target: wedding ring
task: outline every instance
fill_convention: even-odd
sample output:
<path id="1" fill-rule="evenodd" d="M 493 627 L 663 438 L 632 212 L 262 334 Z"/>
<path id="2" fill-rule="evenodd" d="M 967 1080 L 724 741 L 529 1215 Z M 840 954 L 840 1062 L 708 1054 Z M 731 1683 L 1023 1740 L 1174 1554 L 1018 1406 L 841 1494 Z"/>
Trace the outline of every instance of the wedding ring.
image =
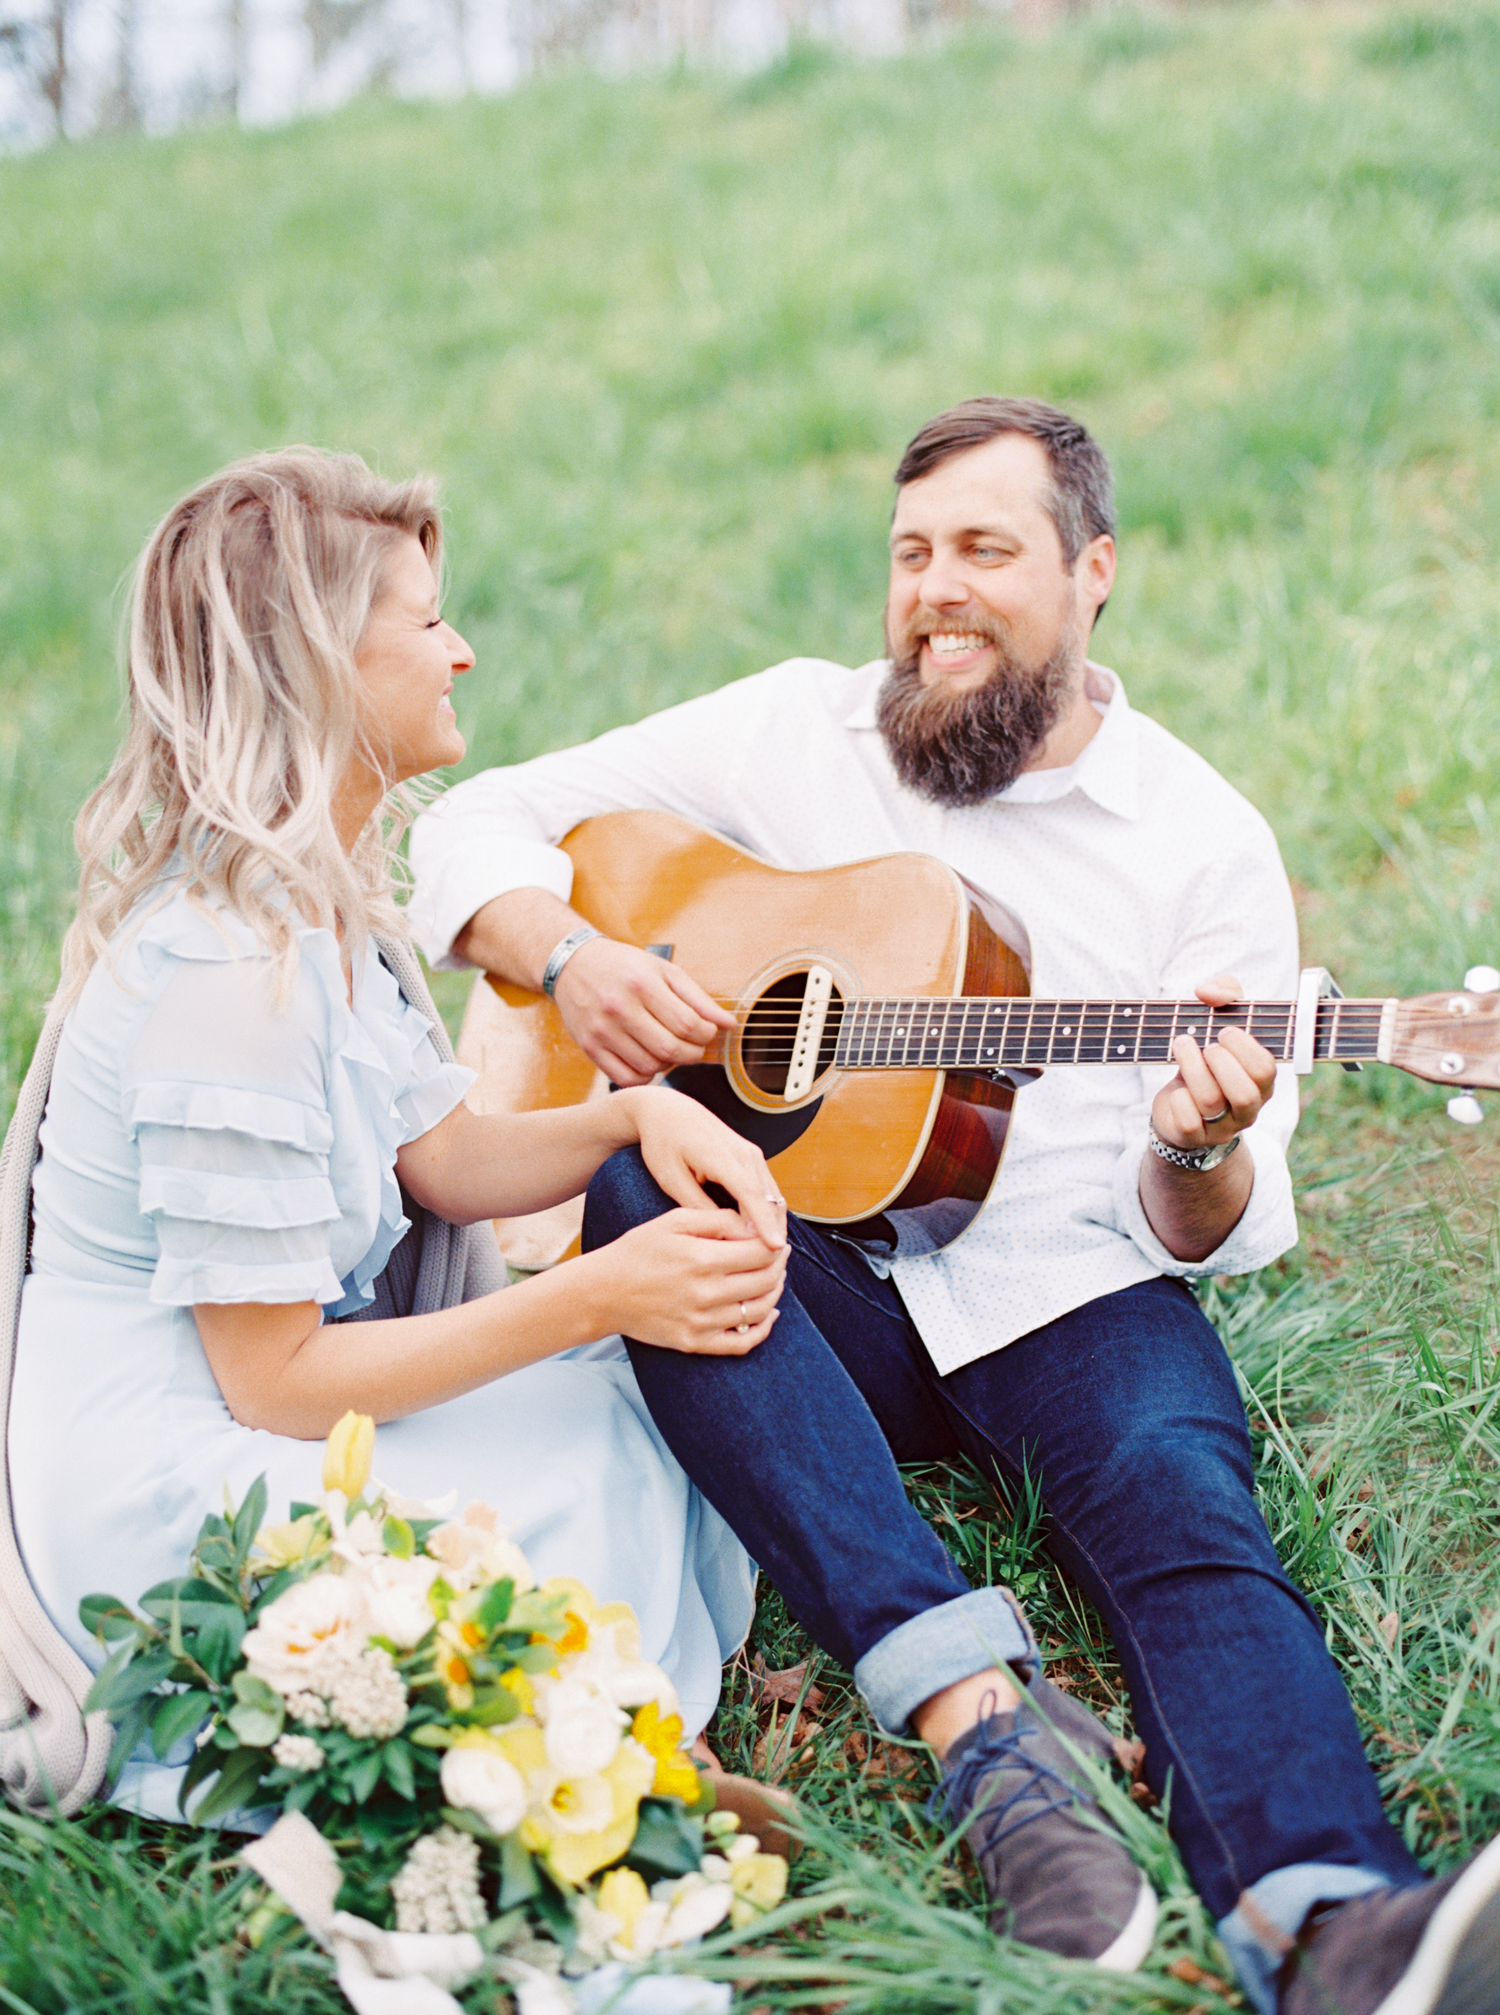
<path id="1" fill-rule="evenodd" d="M 740 1309 L 741 1320 L 736 1327 L 739 1334 L 748 1334 L 750 1327 L 747 1317 L 747 1306 L 742 1300 L 739 1305 Z"/>
<path id="2" fill-rule="evenodd" d="M 1230 1112 L 1228 1104 L 1216 1114 L 1201 1116 L 1203 1126 L 1210 1126 L 1218 1123 L 1228 1116 Z"/>
<path id="3" fill-rule="evenodd" d="M 765 1200 L 771 1205 L 786 1208 L 785 1200 L 776 1194 L 769 1194 Z"/>

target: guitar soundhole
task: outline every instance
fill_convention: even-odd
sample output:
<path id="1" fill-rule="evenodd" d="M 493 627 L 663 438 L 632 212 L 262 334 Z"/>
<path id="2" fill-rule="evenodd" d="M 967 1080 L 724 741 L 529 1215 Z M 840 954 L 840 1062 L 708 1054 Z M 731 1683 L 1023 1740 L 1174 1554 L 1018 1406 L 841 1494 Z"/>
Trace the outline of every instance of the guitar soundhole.
<path id="1" fill-rule="evenodd" d="M 757 1089 L 771 1096 L 784 1095 L 807 984 L 806 971 L 785 974 L 759 996 L 746 1017 L 739 1055 L 746 1076 Z M 816 1078 L 821 1078 L 834 1062 L 845 999 L 834 986 L 819 1044 Z"/>

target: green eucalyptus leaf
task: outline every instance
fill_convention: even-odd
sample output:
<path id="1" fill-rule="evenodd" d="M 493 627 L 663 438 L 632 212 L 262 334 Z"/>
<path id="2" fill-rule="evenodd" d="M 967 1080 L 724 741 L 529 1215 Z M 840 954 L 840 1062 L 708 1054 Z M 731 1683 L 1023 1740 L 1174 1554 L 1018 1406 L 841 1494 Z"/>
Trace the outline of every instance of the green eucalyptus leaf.
<path id="1" fill-rule="evenodd" d="M 350 1793 L 356 1802 L 362 1804 L 368 1800 L 380 1779 L 382 1759 L 380 1750 L 373 1750 L 358 1758 L 349 1769 L 348 1778 Z"/>
<path id="2" fill-rule="evenodd" d="M 515 1693 L 506 1687 L 498 1686 L 476 1697 L 474 1705 L 459 1717 L 466 1724 L 485 1727 L 505 1724 L 517 1718 L 521 1710 L 520 1703 Z"/>
<path id="3" fill-rule="evenodd" d="M 122 1711 L 166 1683 L 175 1662 L 171 1653 L 165 1646 L 154 1646 L 137 1655 L 111 1673 L 115 1662 L 113 1658 L 101 1670 L 90 1690 L 89 1700 L 94 1708 L 102 1708 L 114 1718 Z M 110 1674 L 106 1689 L 99 1685 Z"/>
<path id="4" fill-rule="evenodd" d="M 487 1587 L 474 1620 L 487 1636 L 508 1620 L 514 1601 L 514 1580 L 508 1577 L 491 1584 Z"/>
<path id="5" fill-rule="evenodd" d="M 239 1670 L 233 1676 L 231 1685 L 236 1701 L 247 1706 L 261 1708 L 268 1713 L 284 1707 L 282 1697 L 266 1681 L 246 1670 Z"/>
<path id="6" fill-rule="evenodd" d="M 230 1755 L 200 1804 L 193 1809 L 192 1818 L 195 1824 L 204 1825 L 253 1803 L 267 1760 L 266 1752 L 259 1748 L 239 1748 Z"/>
<path id="7" fill-rule="evenodd" d="M 223 1605 L 205 1616 L 196 1633 L 195 1655 L 214 1680 L 223 1683 L 227 1681 L 237 1659 L 247 1626 L 246 1616 L 236 1607 Z"/>
<path id="8" fill-rule="evenodd" d="M 513 1833 L 502 1838 L 500 1851 L 501 1871 L 497 1907 L 502 1912 L 541 1896 L 542 1884 L 534 1859 L 521 1843 L 518 1836 Z"/>
<path id="9" fill-rule="evenodd" d="M 274 1711 L 260 1706 L 236 1703 L 225 1716 L 226 1724 L 246 1747 L 256 1749 L 268 1749 L 282 1733 L 285 1719 L 284 1707 L 278 1698 Z"/>
<path id="10" fill-rule="evenodd" d="M 386 1743 L 382 1753 L 382 1767 L 384 1776 L 398 1796 L 408 1801 L 415 1798 L 416 1788 L 412 1759 L 410 1753 L 403 1743 L 397 1740 Z"/>
<path id="11" fill-rule="evenodd" d="M 243 1565 L 256 1536 L 265 1522 L 268 1496 L 265 1474 L 255 1480 L 235 1517 L 232 1529 L 232 1537 L 236 1569 Z"/>
<path id="12" fill-rule="evenodd" d="M 106 1771 L 107 1781 L 112 1785 L 117 1781 L 119 1774 L 145 1735 L 151 1719 L 152 1705 L 150 1697 L 137 1700 L 115 1720 L 115 1732 Z"/>
<path id="13" fill-rule="evenodd" d="M 514 1654 L 514 1662 L 523 1671 L 529 1674 L 538 1674 L 550 1671 L 557 1665 L 559 1656 L 555 1644 L 546 1642 L 537 1644 L 529 1644 Z"/>
<path id="14" fill-rule="evenodd" d="M 440 1724 L 428 1723 L 411 1730 L 405 1739 L 414 1744 L 425 1748 L 446 1749 L 454 1746 L 457 1739 L 455 1731 Z"/>
<path id="15" fill-rule="evenodd" d="M 182 1738 L 196 1732 L 213 1709 L 213 1696 L 200 1689 L 191 1689 L 169 1697 L 157 1706 L 151 1720 L 150 1729 L 153 1749 L 158 1759 L 163 1759 Z"/>
<path id="16" fill-rule="evenodd" d="M 702 1822 L 686 1816 L 685 1808 L 677 1801 L 665 1802 L 646 1798 L 640 1805 L 636 1832 L 625 1859 L 649 1880 L 679 1876 L 697 1871 L 704 1852 Z"/>
<path id="17" fill-rule="evenodd" d="M 385 1517 L 382 1532 L 382 1540 L 386 1552 L 399 1558 L 410 1559 L 414 1557 L 416 1549 L 415 1538 L 412 1527 L 407 1521 L 391 1513 Z"/>
<path id="18" fill-rule="evenodd" d="M 83 1598 L 79 1605 L 80 1620 L 90 1635 L 107 1640 L 116 1640 L 141 1633 L 143 1627 L 139 1618 L 117 1598 L 106 1594 L 91 1594 Z"/>

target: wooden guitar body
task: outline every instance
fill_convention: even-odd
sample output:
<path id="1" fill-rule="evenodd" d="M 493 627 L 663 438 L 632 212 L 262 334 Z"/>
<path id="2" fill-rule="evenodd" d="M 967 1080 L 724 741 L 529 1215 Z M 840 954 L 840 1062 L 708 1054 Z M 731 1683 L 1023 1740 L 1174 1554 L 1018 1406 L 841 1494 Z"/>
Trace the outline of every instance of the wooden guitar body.
<path id="1" fill-rule="evenodd" d="M 893 1251 L 926 1251 L 951 1242 L 984 1205 L 1000 1165 L 1013 1090 L 990 1077 L 940 1069 L 842 1070 L 833 1063 L 833 1040 L 843 1006 L 865 996 L 901 996 L 916 1000 L 1025 994 L 1022 962 L 999 935 L 984 897 L 946 865 L 923 855 L 899 854 L 815 871 L 782 871 L 670 814 L 624 811 L 587 820 L 561 843 L 575 864 L 573 906 L 607 935 L 667 955 L 736 1014 L 737 1024 L 703 1062 L 671 1078 L 761 1145 L 793 1210 Z M 556 1008 L 542 997 L 481 975 L 468 1004 L 458 1054 L 481 1075 L 469 1101 L 479 1110 L 530 1110 L 608 1095 L 603 1079 L 568 1037 Z M 813 967 L 831 975 L 833 1005 L 814 1080 L 800 1097 L 784 1094 L 789 1036 Z M 575 1236 L 582 1208 L 576 1203 L 534 1217 L 499 1221 L 496 1234 L 510 1263 L 535 1268 L 562 1256 Z"/>

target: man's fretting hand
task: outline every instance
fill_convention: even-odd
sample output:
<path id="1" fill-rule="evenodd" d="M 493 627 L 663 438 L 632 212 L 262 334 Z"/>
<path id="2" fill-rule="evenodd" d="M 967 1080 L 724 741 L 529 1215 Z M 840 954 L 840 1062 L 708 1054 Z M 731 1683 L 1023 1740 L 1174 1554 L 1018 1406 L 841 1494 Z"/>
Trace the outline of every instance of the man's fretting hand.
<path id="1" fill-rule="evenodd" d="M 1269 1053 L 1240 1027 L 1227 1024 L 1204 1049 L 1188 1035 L 1179 1036 L 1172 1047 L 1178 1075 L 1153 1100 L 1150 1123 L 1167 1146 L 1190 1151 L 1225 1143 L 1252 1124 L 1274 1089 L 1276 1065 Z M 1161 1243 L 1177 1258 L 1195 1264 L 1219 1248 L 1241 1218 L 1255 1182 L 1251 1156 L 1242 1149 L 1211 1170 L 1175 1168 L 1149 1149 L 1142 1155 L 1138 1190 L 1147 1218 Z M 1219 975 L 1195 989 L 1198 998 L 1211 1006 L 1228 1006 L 1244 998 L 1242 986 L 1232 975 Z"/>
<path id="2" fill-rule="evenodd" d="M 1276 1064 L 1269 1052 L 1238 1025 L 1223 1025 L 1205 1048 L 1188 1035 L 1178 1036 L 1171 1051 L 1179 1074 L 1158 1093 L 1150 1116 L 1157 1135 L 1168 1145 L 1191 1151 L 1224 1141 L 1251 1126 L 1275 1088 Z M 1244 998 L 1243 987 L 1234 975 L 1221 974 L 1195 988 L 1195 996 L 1211 1007 L 1232 1005 Z"/>
<path id="3" fill-rule="evenodd" d="M 622 1086 L 643 1086 L 664 1070 L 699 1061 L 716 1032 L 734 1027 L 734 1017 L 718 1005 L 687 973 L 646 951 L 609 938 L 590 940 L 570 957 L 557 983 L 554 998 L 571 1037 L 612 1083 Z"/>

